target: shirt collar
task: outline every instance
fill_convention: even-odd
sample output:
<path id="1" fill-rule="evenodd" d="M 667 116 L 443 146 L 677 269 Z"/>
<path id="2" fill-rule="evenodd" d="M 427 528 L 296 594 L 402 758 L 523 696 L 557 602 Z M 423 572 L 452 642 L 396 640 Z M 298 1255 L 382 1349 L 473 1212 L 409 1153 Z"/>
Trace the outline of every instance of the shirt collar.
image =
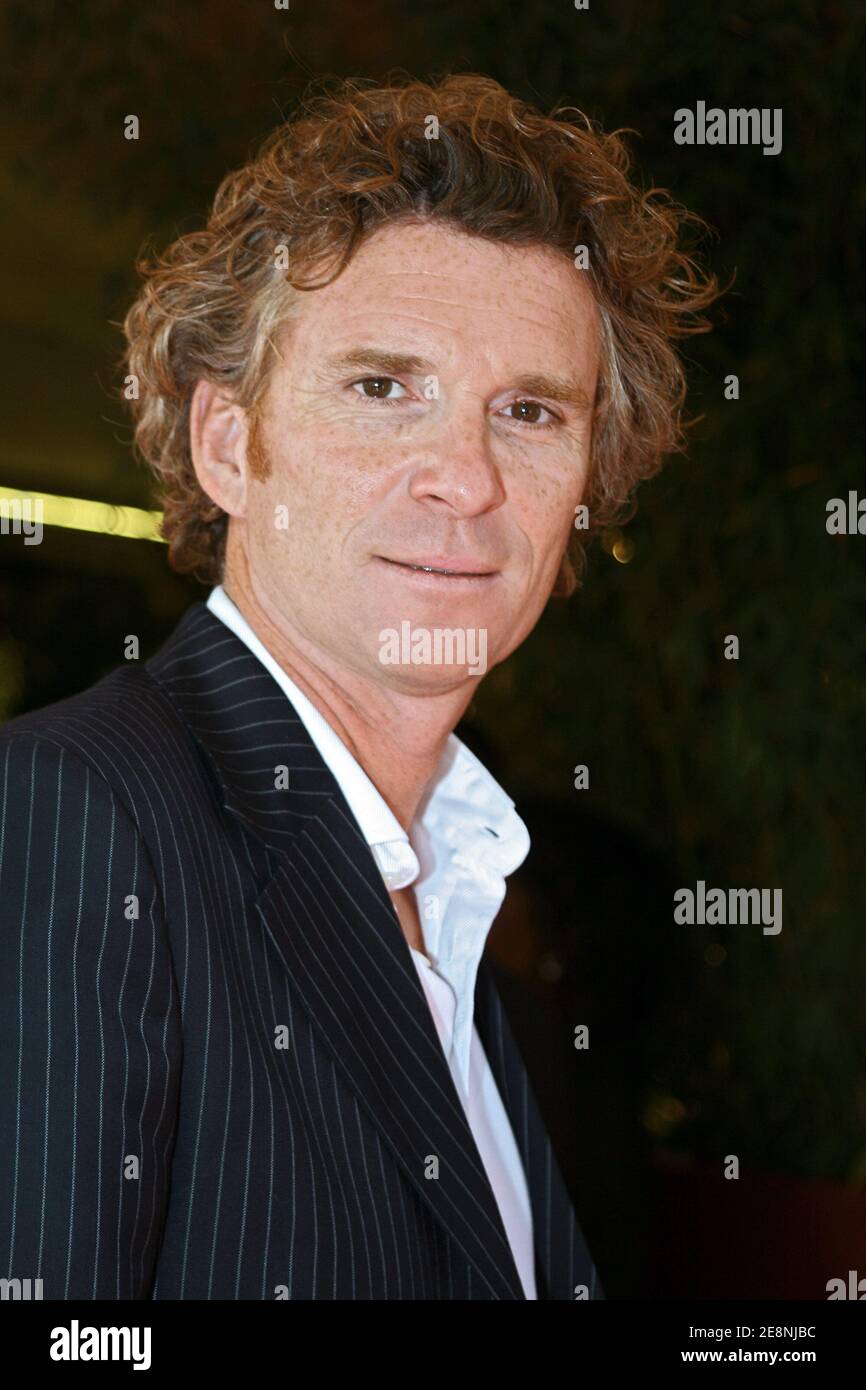
<path id="1" fill-rule="evenodd" d="M 392 891 L 413 883 L 420 873 L 420 864 L 408 836 L 367 774 L 320 712 L 278 664 L 220 584 L 210 593 L 206 606 L 256 655 L 289 699 L 325 763 L 336 780 L 367 843 L 373 853 L 387 888 Z M 452 732 L 416 814 L 416 820 L 430 833 L 444 833 L 446 838 L 455 842 L 468 815 L 489 833 L 489 844 L 485 838 L 485 855 L 492 868 L 504 875 L 510 874 L 524 861 L 529 849 L 529 835 L 510 798 L 470 749 Z"/>

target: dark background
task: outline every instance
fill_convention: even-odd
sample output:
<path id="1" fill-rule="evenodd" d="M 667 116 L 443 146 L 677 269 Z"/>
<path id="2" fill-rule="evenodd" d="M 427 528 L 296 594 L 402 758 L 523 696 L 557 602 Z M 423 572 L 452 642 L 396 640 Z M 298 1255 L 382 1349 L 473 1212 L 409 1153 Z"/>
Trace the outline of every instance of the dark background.
<path id="1" fill-rule="evenodd" d="M 609 1297 L 825 1297 L 826 1280 L 866 1266 L 866 882 L 864 773 L 866 537 L 826 534 L 826 500 L 866 486 L 861 446 L 864 360 L 864 10 L 851 3 L 674 4 L 664 0 L 593 0 L 583 13 L 566 0 L 293 1 L 286 12 L 263 0 L 132 6 L 125 0 L 14 0 L 4 8 L 5 151 L 0 162 L 3 417 L 0 486 L 153 507 L 147 475 L 131 460 L 129 425 L 116 398 L 121 320 L 136 288 L 132 265 L 146 242 L 158 246 L 200 223 L 216 185 L 294 105 L 311 79 L 331 74 L 380 78 L 396 67 L 426 78 L 451 70 L 484 71 L 542 107 L 572 102 L 611 128 L 630 126 L 639 180 L 664 186 L 716 229 L 704 255 L 724 283 L 736 275 L 710 336 L 688 344 L 692 446 L 641 492 L 635 521 L 592 551 L 583 591 L 550 609 L 525 647 L 488 677 L 461 730 L 516 799 L 534 835 L 534 853 L 515 879 L 492 939 L 516 1022 Z M 202 590 L 168 572 L 162 545 L 47 526 L 40 547 L 0 535 L 0 719 L 76 692 L 118 663 L 132 631 L 148 656 Z M 759 147 L 676 147 L 672 113 L 699 100 L 718 106 L 783 108 L 783 153 L 765 157 Z M 710 886 L 783 888 L 784 928 L 674 926 L 671 893 L 702 878 Z M 575 764 L 590 766 L 590 790 L 572 789 Z M 722 659 L 726 634 L 740 636 L 740 661 Z M 139 115 L 141 140 L 123 139 L 123 118 Z M 574 1027 L 590 1025 L 589 1051 L 572 1048 Z M 724 400 L 723 377 L 737 373 L 741 399 Z M 726 1155 L 741 1161 L 739 1181 L 722 1178 Z"/>

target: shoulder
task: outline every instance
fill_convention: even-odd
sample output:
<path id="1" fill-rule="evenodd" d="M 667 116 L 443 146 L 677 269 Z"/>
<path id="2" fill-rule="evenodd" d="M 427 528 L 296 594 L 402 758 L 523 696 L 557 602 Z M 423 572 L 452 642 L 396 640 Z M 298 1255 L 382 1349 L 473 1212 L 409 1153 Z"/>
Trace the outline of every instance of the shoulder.
<path id="1" fill-rule="evenodd" d="M 0 755 L 17 762 L 38 744 L 45 756 L 50 758 L 52 749 L 62 750 L 102 775 L 111 770 L 112 762 L 133 757 L 133 750 L 138 744 L 142 757 L 148 751 L 151 758 L 159 755 L 159 746 L 172 723 L 181 724 L 175 709 L 142 664 L 137 662 L 113 671 L 91 687 L 71 697 L 12 719 L 0 728 Z"/>
<path id="2" fill-rule="evenodd" d="M 0 728 L 0 773 L 7 796 L 27 794 L 28 802 L 41 806 L 49 795 L 53 779 L 63 779 L 68 787 L 78 785 L 95 798 L 113 797 L 120 811 L 138 824 L 141 803 L 159 801 L 160 789 L 185 760 L 192 767 L 197 762 L 188 730 L 174 703 L 141 662 L 133 662 L 108 674 L 95 685 L 67 699 L 10 720 Z"/>

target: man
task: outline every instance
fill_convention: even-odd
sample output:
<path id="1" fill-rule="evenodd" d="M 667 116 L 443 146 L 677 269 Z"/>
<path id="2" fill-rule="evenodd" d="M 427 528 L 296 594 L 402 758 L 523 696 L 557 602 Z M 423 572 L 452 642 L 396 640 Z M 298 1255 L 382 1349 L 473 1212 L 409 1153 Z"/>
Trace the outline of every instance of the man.
<path id="1" fill-rule="evenodd" d="M 483 675 L 527 638 L 550 597 L 576 585 L 570 542 L 583 515 L 603 525 L 678 441 L 684 379 L 671 340 L 696 329 L 714 290 L 676 245 L 683 213 L 628 183 L 623 146 L 575 113 L 544 117 L 483 77 L 384 88 L 347 84 L 270 137 L 257 159 L 223 181 L 206 228 L 180 239 L 151 267 L 125 325 L 138 446 L 161 480 L 170 560 L 212 586 L 153 660 L 128 663 L 87 692 L 6 726 L 1 747 L 0 902 L 2 906 L 2 1274 L 42 1280 L 46 1299 L 595 1299 L 603 1294 L 482 953 L 509 875 L 528 854 L 528 836 L 510 798 L 452 733 Z"/>

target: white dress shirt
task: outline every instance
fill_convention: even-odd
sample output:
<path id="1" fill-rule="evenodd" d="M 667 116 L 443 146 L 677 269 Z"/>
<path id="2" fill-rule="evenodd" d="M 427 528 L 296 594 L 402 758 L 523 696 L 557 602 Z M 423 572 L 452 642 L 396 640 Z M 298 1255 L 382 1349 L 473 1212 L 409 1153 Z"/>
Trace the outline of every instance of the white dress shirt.
<path id="1" fill-rule="evenodd" d="M 486 937 L 505 895 L 505 877 L 521 865 L 529 849 L 529 835 L 511 800 L 481 763 L 453 733 L 449 736 L 439 767 L 427 787 L 408 835 L 365 772 L 318 710 L 276 662 L 223 589 L 217 585 L 206 604 L 259 659 L 285 693 L 340 788 L 371 851 L 389 892 L 413 884 L 427 955 L 409 947 L 461 1102 L 494 1192 L 527 1299 L 536 1299 L 532 1218 L 526 1179 L 513 1133 L 473 1019 L 475 980 Z"/>

